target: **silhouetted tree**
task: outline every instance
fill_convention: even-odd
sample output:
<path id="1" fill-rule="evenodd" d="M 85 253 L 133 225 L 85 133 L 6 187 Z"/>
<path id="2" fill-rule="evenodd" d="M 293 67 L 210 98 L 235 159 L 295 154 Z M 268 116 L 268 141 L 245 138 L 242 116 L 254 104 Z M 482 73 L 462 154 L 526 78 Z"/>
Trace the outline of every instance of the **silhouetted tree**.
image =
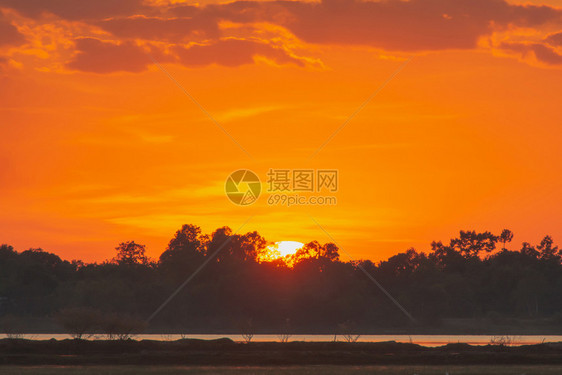
<path id="1" fill-rule="evenodd" d="M 202 235 L 199 227 L 192 225 L 183 225 L 181 229 L 177 231 L 174 237 L 169 243 L 166 249 L 161 255 L 159 259 L 159 265 L 162 271 L 178 277 L 185 277 L 186 273 L 201 264 L 205 256 L 207 237 Z"/>
<path id="2" fill-rule="evenodd" d="M 117 253 L 116 257 L 114 258 L 116 263 L 120 265 L 124 265 L 128 266 L 137 265 L 141 264 L 144 265 L 148 263 L 148 259 L 145 253 L 145 245 L 138 244 L 133 241 L 127 241 L 119 244 L 115 249 Z"/>
<path id="3" fill-rule="evenodd" d="M 210 256 L 219 250 L 219 252 L 216 256 L 217 261 L 220 262 L 225 260 L 229 258 L 232 252 L 229 248 L 232 246 L 232 230 L 228 226 L 224 226 L 215 230 L 211 235 L 206 245 L 207 253 Z"/>
<path id="4" fill-rule="evenodd" d="M 229 246 L 230 255 L 235 258 L 242 261 L 256 261 L 261 252 L 265 251 L 267 245 L 267 241 L 262 236 L 258 234 L 255 230 L 254 232 L 250 232 L 243 235 L 235 235 L 233 240 L 231 246 Z"/>
<path id="5" fill-rule="evenodd" d="M 319 249 L 319 253 L 318 257 L 322 259 L 324 259 L 330 261 L 330 262 L 339 261 L 339 248 L 333 243 L 326 243 Z"/>
<path id="6" fill-rule="evenodd" d="M 495 249 L 498 238 L 489 232 L 478 233 L 474 231 L 462 231 L 461 229 L 459 238 L 452 239 L 450 243 L 451 247 L 466 257 L 473 257 L 477 256 L 482 252 L 490 253 Z"/>
<path id="7" fill-rule="evenodd" d="M 243 321 L 240 325 L 241 333 L 242 337 L 246 343 L 250 343 L 255 333 L 255 329 L 252 318 Z"/>
<path id="8" fill-rule="evenodd" d="M 513 232 L 508 229 L 504 229 L 501 233 L 499 237 L 499 241 L 502 242 L 502 250 L 507 250 L 506 248 L 506 244 L 511 242 L 513 238 Z"/>
<path id="9" fill-rule="evenodd" d="M 540 255 L 541 259 L 547 260 L 560 259 L 559 254 L 558 247 L 554 245 L 552 237 L 547 235 L 542 239 L 540 244 L 536 247 Z"/>
<path id="10" fill-rule="evenodd" d="M 93 335 L 100 326 L 101 319 L 101 315 L 97 310 L 81 307 L 76 308 L 66 308 L 57 313 L 56 319 L 63 328 L 74 338 L 79 340 L 85 337 Z"/>
<path id="11" fill-rule="evenodd" d="M 146 322 L 138 317 L 127 314 L 113 313 L 103 316 L 101 323 L 101 329 L 106 334 L 108 339 L 112 340 L 116 339 L 121 340 L 126 340 L 134 336 L 143 332 L 146 328 Z"/>
<path id="12" fill-rule="evenodd" d="M 154 329 L 180 327 L 191 332 L 232 330 L 234 322 L 253 316 L 255 325 L 269 331 L 279 331 L 279 322 L 289 317 L 296 330 L 327 332 L 346 320 L 355 320 L 358 330 L 376 331 L 379 327 L 402 326 L 410 322 L 362 270 L 373 276 L 420 324 L 436 326 L 450 318 L 480 318 L 496 324 L 523 317 L 530 317 L 553 323 L 562 309 L 562 262 L 559 249 L 548 235 L 536 246 L 525 242 L 517 252 L 505 248 L 513 233 L 504 231 L 497 237 L 489 232 L 461 231 L 459 237 L 446 242 L 433 241 L 429 253 L 408 249 L 376 264 L 368 260 L 344 262 L 339 260 L 339 250 L 335 244 L 310 241 L 294 255 L 270 261 L 266 255 L 267 241 L 256 232 L 235 235 L 227 226 L 206 235 L 195 225 L 184 225 L 174 235 L 157 264 L 148 261 L 144 247 L 133 242 L 120 243 L 114 262 L 90 263 L 64 261 L 54 254 L 38 249 L 30 249 L 19 253 L 7 245 L 0 246 L 0 315 L 11 314 L 29 321 L 36 317 L 45 318 L 75 306 L 99 310 L 104 319 L 102 331 L 112 338 L 126 338 L 143 328 L 136 316 L 147 317 L 203 263 L 215 256 L 169 303 L 152 321 Z M 76 337 L 82 337 L 92 331 L 87 315 L 69 314 L 67 328 L 71 326 Z M 500 252 L 493 251 L 498 242 L 503 245 Z"/>
<path id="13" fill-rule="evenodd" d="M 6 335 L 7 339 L 19 339 L 23 338 L 23 334 L 25 326 L 23 320 L 19 317 L 12 315 L 6 315 L 0 318 L 0 332 Z"/>
<path id="14" fill-rule="evenodd" d="M 531 244 L 527 242 L 523 242 L 522 247 L 520 252 L 526 256 L 530 258 L 537 258 L 541 255 L 540 254 Z"/>
<path id="15" fill-rule="evenodd" d="M 277 335 L 281 343 L 287 343 L 292 334 L 292 330 L 290 320 L 291 319 L 288 318 L 284 319 L 284 323 L 278 335 Z"/>
<path id="16" fill-rule="evenodd" d="M 344 341 L 350 343 L 356 343 L 360 336 L 361 335 L 357 333 L 358 330 L 355 323 L 352 321 L 347 321 L 338 325 L 338 329 L 339 335 L 341 335 L 342 336 Z"/>
<path id="17" fill-rule="evenodd" d="M 310 259 L 321 260 L 330 262 L 339 261 L 339 248 L 335 244 L 331 243 L 327 243 L 322 245 L 317 241 L 311 241 L 298 250 L 292 255 L 288 259 L 289 264 L 295 264 L 304 260 Z"/>

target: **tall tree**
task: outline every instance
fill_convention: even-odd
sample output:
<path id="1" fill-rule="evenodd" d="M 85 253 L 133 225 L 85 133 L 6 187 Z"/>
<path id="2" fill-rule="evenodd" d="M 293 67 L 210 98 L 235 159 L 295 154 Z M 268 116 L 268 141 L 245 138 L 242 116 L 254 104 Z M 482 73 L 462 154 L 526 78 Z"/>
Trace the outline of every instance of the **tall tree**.
<path id="1" fill-rule="evenodd" d="M 528 256 L 526 257 L 537 259 L 540 255 L 540 253 L 536 250 L 534 246 L 527 242 L 523 242 L 522 247 L 520 251 L 522 255 Z"/>
<path id="2" fill-rule="evenodd" d="M 502 244 L 502 250 L 507 250 L 506 248 L 506 244 L 511 242 L 513 238 L 514 235 L 512 231 L 508 229 L 504 229 L 501 233 L 499 237 L 499 240 Z"/>
<path id="3" fill-rule="evenodd" d="M 122 265 L 128 265 L 128 266 L 140 264 L 148 264 L 148 258 L 145 254 L 146 250 L 144 245 L 138 244 L 133 241 L 127 241 L 119 244 L 116 248 L 117 254 L 114 259 L 117 264 Z"/>
<path id="4" fill-rule="evenodd" d="M 189 264 L 200 263 L 205 253 L 205 238 L 201 234 L 201 228 L 194 225 L 183 225 L 181 229 L 176 232 L 174 238 L 171 239 L 166 249 L 161 255 L 159 259 L 161 265 L 165 268 L 169 268 L 180 269 Z"/>
<path id="5" fill-rule="evenodd" d="M 549 260 L 554 259 L 559 259 L 558 248 L 559 247 L 555 246 L 553 240 L 551 236 L 547 235 L 542 239 L 540 244 L 537 247 L 537 249 L 540 254 L 541 259 Z"/>
<path id="6" fill-rule="evenodd" d="M 459 238 L 452 239 L 450 243 L 451 247 L 459 252 L 466 257 L 473 257 L 477 256 L 482 252 L 490 253 L 495 249 L 498 238 L 489 232 L 478 233 L 474 231 L 462 231 L 461 229 Z"/>

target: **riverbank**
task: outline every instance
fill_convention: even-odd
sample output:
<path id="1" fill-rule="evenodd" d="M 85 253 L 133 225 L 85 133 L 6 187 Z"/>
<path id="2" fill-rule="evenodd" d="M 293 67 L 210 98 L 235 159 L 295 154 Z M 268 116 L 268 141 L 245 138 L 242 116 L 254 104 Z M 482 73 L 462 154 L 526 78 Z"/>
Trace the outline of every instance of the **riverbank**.
<path id="1" fill-rule="evenodd" d="M 438 347 L 427 347 L 415 344 L 391 342 L 365 343 L 321 342 L 290 342 L 286 343 L 272 342 L 238 343 L 229 339 L 207 340 L 198 340 L 190 339 L 171 341 L 134 340 L 118 341 L 53 340 L 43 341 L 35 340 L 5 339 L 0 341 L 0 365 L 66 366 L 118 365 L 193 366 L 216 365 L 227 366 L 367 365 L 562 365 L 562 343 L 549 343 L 519 346 L 502 346 L 496 345 L 474 346 L 466 344 L 450 344 Z"/>
<path id="2" fill-rule="evenodd" d="M 474 335 L 494 336 L 499 335 L 519 336 L 528 335 L 545 336 L 562 335 L 562 320 L 542 319 L 505 318 L 501 319 L 450 318 L 441 320 L 440 325 L 414 324 L 405 324 L 394 326 L 356 326 L 357 330 L 364 335 Z M 149 334 L 170 335 L 174 334 L 205 335 L 235 335 L 240 334 L 240 327 L 235 325 L 215 326 L 206 324 L 198 326 L 169 326 L 152 323 L 142 333 Z M 28 335 L 41 334 L 63 334 L 67 332 L 54 319 L 46 317 L 17 317 L 17 333 Z M 293 326 L 292 333 L 296 335 L 333 335 L 338 330 L 333 327 L 305 327 Z M 264 335 L 273 334 L 279 331 L 279 327 L 265 327 L 259 326 L 255 328 L 255 333 Z"/>

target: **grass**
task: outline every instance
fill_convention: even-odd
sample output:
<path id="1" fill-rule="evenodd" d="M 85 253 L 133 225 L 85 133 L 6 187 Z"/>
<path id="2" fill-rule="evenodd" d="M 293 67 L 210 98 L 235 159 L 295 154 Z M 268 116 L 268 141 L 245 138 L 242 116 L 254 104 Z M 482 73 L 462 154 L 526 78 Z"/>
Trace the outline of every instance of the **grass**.
<path id="1" fill-rule="evenodd" d="M 157 375 L 173 375 L 180 374 L 191 375 L 195 374 L 212 375 L 234 374 L 265 375 L 317 375 L 348 374 L 361 375 L 365 374 L 386 375 L 478 375 L 553 375 L 562 373 L 562 366 L 305 366 L 283 367 L 174 367 L 130 366 L 96 366 L 62 367 L 49 366 L 45 367 L 0 366 L 0 374 L 5 375 L 73 375 L 77 374 L 94 375 Z"/>

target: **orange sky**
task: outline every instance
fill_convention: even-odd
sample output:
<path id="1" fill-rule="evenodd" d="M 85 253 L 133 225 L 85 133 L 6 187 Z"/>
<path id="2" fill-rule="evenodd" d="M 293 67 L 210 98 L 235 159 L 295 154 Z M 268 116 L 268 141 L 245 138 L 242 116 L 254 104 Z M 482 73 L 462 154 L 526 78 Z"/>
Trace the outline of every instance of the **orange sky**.
<path id="1" fill-rule="evenodd" d="M 242 232 L 257 230 L 269 240 L 331 241 L 309 216 L 313 217 L 355 258 L 382 259 L 413 246 L 425 251 L 432 240 L 446 240 L 462 229 L 499 231 L 507 227 L 515 232 L 514 243 L 537 242 L 547 233 L 561 240 L 561 174 L 562 1 L 507 2 L 496 0 L 325 1 L 207 2 L 122 0 L 85 1 L 77 8 L 74 1 L 0 0 L 0 241 L 18 248 L 41 247 L 64 258 L 98 261 L 111 257 L 118 242 L 132 240 L 146 244 L 150 256 L 157 257 L 182 223 L 198 224 L 206 233 L 226 224 L 234 229 L 253 216 Z M 224 196 L 224 182 L 230 172 L 243 168 L 253 169 L 264 181 L 269 168 L 338 168 L 340 176 L 337 206 L 270 207 L 264 194 L 255 205 L 236 207 Z M 309 156 L 374 92 L 410 57 L 414 57 L 314 159 Z M 245 155 L 149 58 L 154 57 L 252 156 Z"/>

